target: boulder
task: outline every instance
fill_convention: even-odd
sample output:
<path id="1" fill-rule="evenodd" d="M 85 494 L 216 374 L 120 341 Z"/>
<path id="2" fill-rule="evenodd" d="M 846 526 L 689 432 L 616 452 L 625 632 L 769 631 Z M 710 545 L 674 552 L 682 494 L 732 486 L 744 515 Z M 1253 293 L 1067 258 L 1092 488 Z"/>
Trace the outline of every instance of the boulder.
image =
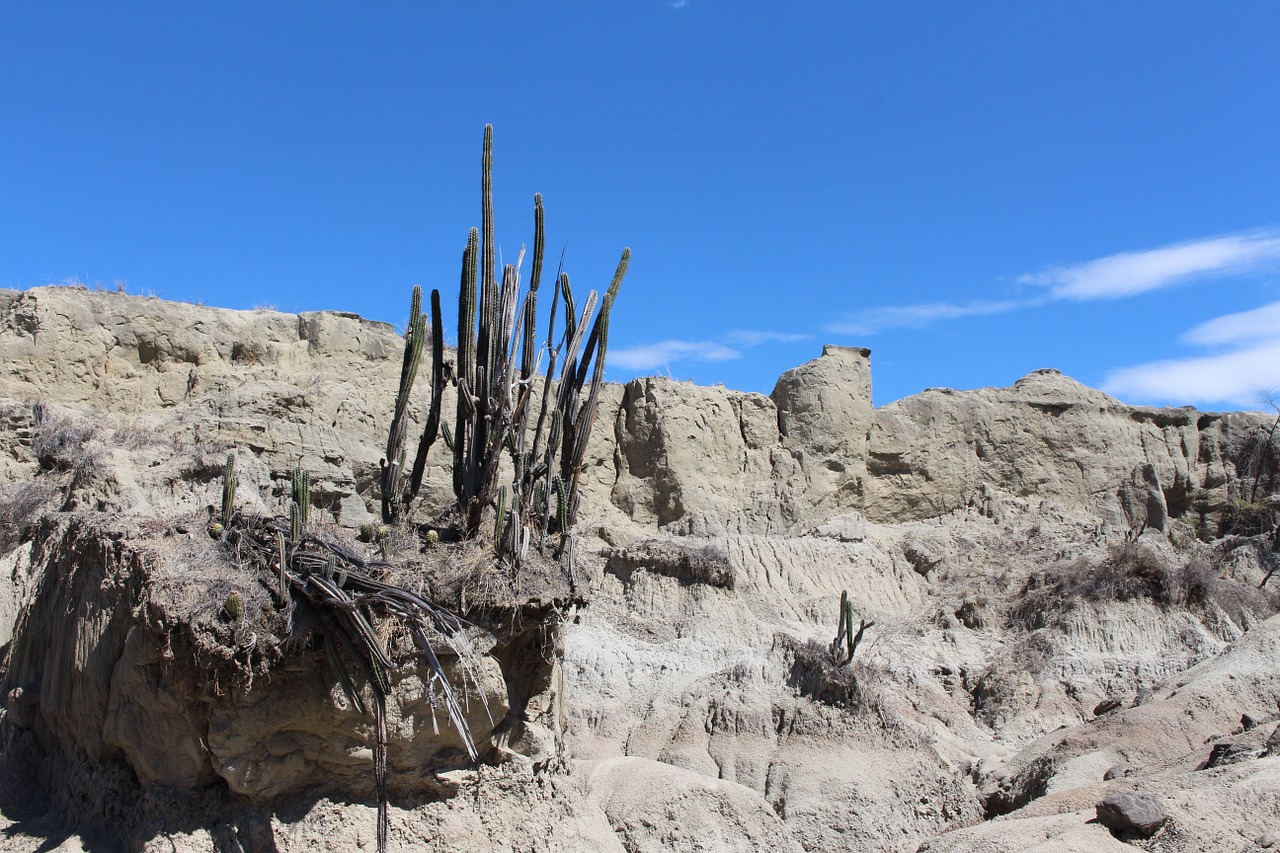
<path id="1" fill-rule="evenodd" d="M 1096 804 L 1097 820 L 1115 833 L 1133 834 L 1142 837 L 1150 837 L 1170 820 L 1168 813 L 1159 799 L 1151 795 L 1135 791 L 1111 794 Z"/>

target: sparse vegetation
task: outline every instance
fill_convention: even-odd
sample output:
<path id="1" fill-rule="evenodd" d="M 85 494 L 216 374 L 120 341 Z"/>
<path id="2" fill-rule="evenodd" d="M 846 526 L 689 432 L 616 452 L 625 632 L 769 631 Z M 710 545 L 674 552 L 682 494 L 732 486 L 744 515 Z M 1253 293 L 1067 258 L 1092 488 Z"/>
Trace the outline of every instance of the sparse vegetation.
<path id="1" fill-rule="evenodd" d="M 54 500 L 58 493 L 52 485 L 42 480 L 30 480 L 24 482 L 0 486 L 0 552 L 6 552 L 23 539 L 29 524 L 38 519 L 40 512 Z"/>
<path id="2" fill-rule="evenodd" d="M 96 427 L 81 420 L 55 415 L 43 404 L 36 402 L 33 406 L 33 423 L 32 446 L 42 469 L 52 471 L 87 473 L 92 472 L 98 465 L 101 449 L 91 444 L 97 436 Z"/>
<path id="3" fill-rule="evenodd" d="M 365 525 L 361 537 L 376 544 L 376 556 L 310 525 L 310 475 L 301 466 L 294 468 L 287 517 L 263 518 L 235 511 L 235 457 L 229 456 L 224 470 L 221 545 L 227 558 L 252 568 L 273 593 L 289 634 L 296 629 L 293 607 L 304 608 L 321 636 L 327 660 L 351 705 L 363 713 L 367 707 L 349 667 L 355 662 L 372 692 L 375 723 L 374 774 L 379 804 L 377 846 L 383 852 L 387 843 L 387 700 L 396 663 L 390 640 L 403 633 L 427 664 L 429 694 L 438 692 L 472 764 L 482 757 L 436 649 L 448 648 L 466 670 L 475 656 L 466 634 L 475 628 L 439 602 L 442 591 L 454 590 L 459 611 L 469 606 L 520 605 L 512 588 L 548 588 L 547 575 L 560 568 L 573 586 L 572 525 L 579 505 L 578 478 L 602 383 L 609 314 L 629 262 L 626 250 L 593 323 L 597 294 L 592 290 L 578 314 L 567 274 L 559 273 L 544 345 L 536 337 L 536 303 L 544 246 L 542 201 L 536 196 L 533 271 L 519 312 L 520 263 L 505 266 L 501 283 L 495 280 L 491 185 L 492 129 L 486 126 L 484 142 L 482 230 L 471 230 L 463 260 L 457 367 L 444 363 L 440 292 L 431 292 L 431 393 L 428 415 L 406 483 L 409 401 L 428 334 L 420 288 L 414 288 L 401 373 L 381 473 L 383 525 Z M 455 506 L 444 516 L 418 530 L 404 523 L 424 477 L 427 454 L 440 433 L 444 384 L 457 387 L 455 427 L 444 435 L 453 452 Z M 429 544 L 433 562 L 450 566 L 450 572 L 433 572 L 440 586 L 427 593 L 422 585 L 391 582 L 397 554 L 416 561 Z M 234 589 L 222 600 L 221 613 L 234 624 L 246 618 L 246 604 Z M 533 420 L 535 373 L 544 354 L 548 356 L 539 415 Z M 565 302 L 561 338 L 554 335 L 558 300 Z"/>
<path id="4" fill-rule="evenodd" d="M 474 539 L 486 528 L 494 531 L 494 554 L 517 569 L 533 551 L 566 559 L 566 571 L 573 577 L 572 528 L 580 503 L 579 479 L 603 380 L 610 314 L 630 261 L 626 248 L 597 313 L 598 294 L 591 290 L 579 312 L 567 273 L 558 272 L 544 341 L 539 342 L 537 312 L 545 246 L 543 198 L 535 194 L 533 256 L 528 288 L 520 300 L 522 255 L 496 278 L 492 201 L 492 127 L 486 127 L 482 160 L 482 228 L 471 230 L 463 256 L 459 299 L 457 365 L 444 363 L 440 293 L 433 290 L 430 297 L 431 391 L 428 413 L 406 484 L 402 479 L 408 463 L 406 440 L 409 401 L 428 334 L 420 288 L 414 288 L 406 334 L 402 371 L 381 472 L 382 515 L 388 525 L 406 516 L 422 486 L 428 453 L 441 433 L 453 453 L 454 508 L 433 527 L 448 528 L 460 540 Z M 452 431 L 441 421 L 444 385 L 454 385 L 457 399 Z M 543 356 L 548 360 L 539 397 L 534 393 Z M 556 315 L 563 302 L 563 322 L 557 338 Z"/>
<path id="5" fill-rule="evenodd" d="M 1248 625 L 1252 619 L 1264 618 L 1277 610 L 1277 602 L 1251 581 L 1245 581 L 1224 571 L 1223 562 L 1234 547 L 1220 548 L 1212 555 L 1203 549 L 1182 561 L 1168 561 L 1146 546 L 1131 542 L 1112 547 L 1103 560 L 1082 558 L 1032 573 L 1022 586 L 1008 614 L 1011 626 L 1031 631 L 1057 625 L 1068 613 L 1085 604 L 1102 604 L 1107 602 L 1146 601 L 1163 608 L 1185 608 L 1212 620 L 1214 612 L 1223 613 L 1237 625 Z M 1253 543 L 1264 572 L 1270 563 L 1265 542 L 1257 538 L 1229 541 L 1229 547 Z"/>

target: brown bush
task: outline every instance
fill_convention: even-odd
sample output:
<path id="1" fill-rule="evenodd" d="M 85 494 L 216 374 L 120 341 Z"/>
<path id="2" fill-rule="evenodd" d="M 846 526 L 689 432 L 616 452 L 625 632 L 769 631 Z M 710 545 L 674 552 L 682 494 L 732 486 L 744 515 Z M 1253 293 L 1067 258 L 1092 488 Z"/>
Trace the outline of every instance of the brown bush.
<path id="1" fill-rule="evenodd" d="M 92 447 L 90 443 L 96 436 L 96 426 L 76 419 L 54 415 L 38 402 L 33 408 L 34 427 L 32 435 L 32 447 L 42 468 L 46 470 L 63 471 L 90 471 L 98 464 L 101 448 Z"/>
<path id="2" fill-rule="evenodd" d="M 1135 543 L 1112 547 L 1107 557 L 1099 561 L 1081 559 L 1032 574 L 1023 586 L 1018 601 L 1010 610 L 1010 624 L 1030 630 L 1047 627 L 1083 602 L 1100 602 L 1146 600 L 1163 607 L 1178 607 L 1202 611 L 1217 606 L 1239 625 L 1242 619 L 1268 615 L 1276 611 L 1276 603 L 1249 585 L 1221 576 L 1219 563 L 1205 555 L 1195 555 L 1182 564 L 1168 564 L 1149 548 Z"/>
<path id="3" fill-rule="evenodd" d="M 22 539 L 31 523 L 38 519 L 40 510 L 54 498 L 58 491 L 51 485 L 39 480 L 34 480 L 0 487 L 0 552 L 8 551 Z"/>

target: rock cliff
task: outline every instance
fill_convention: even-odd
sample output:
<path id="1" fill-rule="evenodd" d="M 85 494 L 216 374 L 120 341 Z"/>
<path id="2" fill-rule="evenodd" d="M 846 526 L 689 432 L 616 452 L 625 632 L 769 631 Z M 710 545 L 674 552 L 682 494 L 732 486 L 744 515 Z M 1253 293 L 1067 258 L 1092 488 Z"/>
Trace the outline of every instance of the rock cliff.
<path id="1" fill-rule="evenodd" d="M 1183 850 L 1215 850 L 1216 837 L 1278 831 L 1259 804 L 1280 802 L 1280 757 L 1263 755 L 1280 696 L 1267 656 L 1279 629 L 1272 579 L 1280 449 L 1274 415 L 1131 407 L 1047 369 L 1004 389 L 934 390 L 873 409 L 869 350 L 827 346 L 820 357 L 783 375 L 769 397 L 648 377 L 605 389 L 582 476 L 581 567 L 591 604 L 564 621 L 525 630 L 512 618 L 476 678 L 475 729 L 488 733 L 491 767 L 466 769 L 424 705 L 412 666 L 400 670 L 392 740 L 393 848 L 453 850 L 826 850 L 1109 849 L 1113 836 L 1084 815 L 1108 791 L 1144 786 L 1167 800 Z M 368 841 L 368 737 L 313 650 L 278 650 L 284 668 L 257 664 L 274 633 L 217 638 L 219 614 L 185 610 L 174 577 L 240 584 L 201 565 L 197 546 L 227 452 L 235 454 L 243 506 L 278 512 L 295 464 L 311 471 L 313 509 L 340 530 L 371 520 L 403 342 L 391 327 L 342 313 L 240 312 L 68 288 L 0 291 L 0 556 L 8 745 L 0 806 L 12 822 L 6 849 L 46 849 L 54 837 L 95 849 L 348 849 Z M 828 659 L 842 591 L 870 627 L 851 664 Z M 451 496 L 443 445 L 429 457 L 425 515 Z M 1249 760 L 1200 771 L 1214 742 L 1234 738 Z M 33 800 L 22 782 L 30 761 L 57 754 L 44 773 L 48 802 Z M 216 670 L 226 683 L 173 675 L 173 659 Z M 1242 714 L 1255 725 L 1233 736 Z"/>

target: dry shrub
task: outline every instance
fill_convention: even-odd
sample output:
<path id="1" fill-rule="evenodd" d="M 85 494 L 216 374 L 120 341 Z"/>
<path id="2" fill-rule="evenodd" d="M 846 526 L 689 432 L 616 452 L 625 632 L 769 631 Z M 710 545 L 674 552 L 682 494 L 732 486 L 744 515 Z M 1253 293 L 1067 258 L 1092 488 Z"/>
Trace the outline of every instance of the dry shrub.
<path id="1" fill-rule="evenodd" d="M 96 426 L 77 419 L 54 415 L 38 402 L 33 408 L 34 427 L 32 437 L 32 447 L 42 468 L 46 470 L 88 472 L 96 468 L 102 449 L 91 445 L 96 436 Z"/>
<path id="2" fill-rule="evenodd" d="M 788 683 L 801 694 L 825 704 L 856 710 L 870 710 L 883 715 L 885 702 L 881 682 L 889 677 L 887 672 L 877 672 L 861 658 L 842 665 L 832 653 L 830 647 L 816 640 L 810 640 L 804 643 L 788 638 L 792 657 L 792 662 Z"/>
<path id="3" fill-rule="evenodd" d="M 38 512 L 57 496 L 57 490 L 50 484 L 41 480 L 33 480 L 0 487 L 0 551 L 8 551 L 22 540 L 30 526 L 42 513 Z"/>
<path id="4" fill-rule="evenodd" d="M 1017 603 L 1010 612 L 1010 623 L 1031 630 L 1047 627 L 1084 602 L 1097 603 L 1147 600 L 1161 607 L 1177 607 L 1201 611 L 1219 606 L 1238 622 L 1247 610 L 1252 616 L 1273 611 L 1274 607 L 1266 598 L 1255 594 L 1236 581 L 1222 578 L 1217 564 L 1206 556 L 1198 554 L 1181 564 L 1167 562 L 1149 548 L 1134 542 L 1112 547 L 1106 558 L 1096 561 L 1083 558 L 1032 574 L 1024 585 Z"/>

